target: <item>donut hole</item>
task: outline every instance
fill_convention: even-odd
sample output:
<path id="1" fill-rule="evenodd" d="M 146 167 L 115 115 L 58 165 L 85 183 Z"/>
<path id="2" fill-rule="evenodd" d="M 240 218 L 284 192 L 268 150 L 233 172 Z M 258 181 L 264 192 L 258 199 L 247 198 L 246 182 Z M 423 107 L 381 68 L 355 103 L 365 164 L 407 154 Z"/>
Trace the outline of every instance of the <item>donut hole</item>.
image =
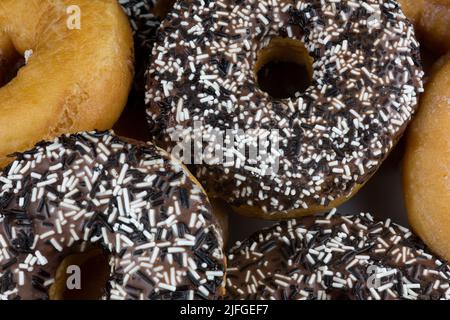
<path id="1" fill-rule="evenodd" d="M 21 68 L 25 65 L 25 61 L 24 57 L 20 53 L 16 51 L 14 47 L 4 48 L 0 47 L 0 88 L 4 86 L 8 83 L 15 78 L 20 68 Z"/>
<path id="2" fill-rule="evenodd" d="M 298 94 L 303 93 L 312 83 L 313 67 L 312 69 L 313 60 L 302 42 L 296 40 L 284 38 L 273 38 L 268 46 L 260 50 L 257 54 L 257 58 L 254 69 L 255 76 L 260 89 L 276 99 L 282 99 L 293 98 Z"/>
<path id="3" fill-rule="evenodd" d="M 107 282 L 109 278 L 110 270 L 108 259 L 108 255 L 100 248 L 93 248 L 84 252 L 71 254 L 64 258 L 58 267 L 55 278 L 55 281 L 49 291 L 49 296 L 50 300 L 98 300 L 104 295 Z"/>

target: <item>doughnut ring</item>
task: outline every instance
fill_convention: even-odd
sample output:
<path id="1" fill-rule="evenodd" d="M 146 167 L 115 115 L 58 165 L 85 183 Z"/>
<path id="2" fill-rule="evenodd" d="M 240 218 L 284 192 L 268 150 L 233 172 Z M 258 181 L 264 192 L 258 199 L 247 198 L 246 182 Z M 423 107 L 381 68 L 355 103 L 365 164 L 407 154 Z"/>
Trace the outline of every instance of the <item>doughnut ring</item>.
<path id="1" fill-rule="evenodd" d="M 436 63 L 426 84 L 425 91 L 421 96 L 419 112 L 412 123 L 407 135 L 403 171 L 403 186 L 405 203 L 408 214 L 409 221 L 413 229 L 434 252 L 445 259 L 450 259 L 450 137 L 449 129 L 450 125 L 450 52 Z"/>
<path id="2" fill-rule="evenodd" d="M 0 173 L 0 299 L 95 299 L 121 300 L 128 299 L 214 299 L 222 295 L 225 264 L 221 228 L 201 187 L 182 164 L 172 159 L 163 151 L 151 145 L 121 139 L 109 132 L 89 132 L 63 136 L 53 141 L 40 143 L 32 150 L 16 155 L 16 160 Z M 67 273 L 73 265 L 80 268 L 82 297 L 67 288 Z"/>
<path id="3" fill-rule="evenodd" d="M 206 189 L 211 198 L 220 198 L 228 202 L 240 213 L 267 219 L 281 219 L 325 210 L 338 205 L 350 198 L 375 172 L 401 136 L 416 109 L 418 93 L 422 91 L 422 72 L 417 41 L 412 26 L 401 11 L 397 2 L 390 0 L 372 0 L 348 2 L 309 1 L 239 1 L 216 0 L 206 1 L 178 1 L 162 25 L 152 55 L 152 63 L 149 68 L 146 99 L 149 124 L 159 144 L 173 151 L 180 141 L 176 137 L 195 146 L 200 145 L 203 150 L 221 148 L 225 160 L 196 162 L 190 158 L 183 160 Z M 285 99 L 275 99 L 258 87 L 257 68 L 271 60 L 286 60 L 304 65 L 312 84 L 305 90 Z M 253 157 L 249 157 L 248 146 L 256 146 L 260 151 Z M 207 140 L 219 136 L 230 144 Z"/>
<path id="4" fill-rule="evenodd" d="M 27 63 L 10 82 L 0 88 L 0 168 L 8 162 L 7 155 L 14 152 L 26 150 L 42 139 L 51 139 L 64 133 L 96 129 L 109 129 L 118 118 L 126 102 L 133 77 L 133 42 L 131 30 L 126 16 L 116 0 L 74 0 L 2 0 L 0 4 L 0 55 L 13 52 L 22 56 L 27 55 Z"/>
<path id="5" fill-rule="evenodd" d="M 228 254 L 227 283 L 227 298 L 232 299 L 334 300 L 339 299 L 351 300 L 450 299 L 450 268 L 448 264 L 433 256 L 409 230 L 388 221 L 377 221 L 370 214 L 340 215 L 333 210 L 328 214 L 283 222 L 273 227 L 256 233 L 248 239 L 235 245 Z"/>

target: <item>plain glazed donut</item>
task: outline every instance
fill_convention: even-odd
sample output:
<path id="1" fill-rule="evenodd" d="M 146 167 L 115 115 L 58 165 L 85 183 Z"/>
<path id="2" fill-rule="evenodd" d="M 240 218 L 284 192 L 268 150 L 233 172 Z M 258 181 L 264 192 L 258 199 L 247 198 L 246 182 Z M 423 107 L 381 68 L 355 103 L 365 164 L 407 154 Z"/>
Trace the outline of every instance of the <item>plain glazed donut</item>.
<path id="1" fill-rule="evenodd" d="M 74 293 L 66 288 L 67 266 L 76 265 L 82 267 L 81 282 L 87 286 L 100 281 L 100 286 L 92 288 L 93 292 L 84 292 L 82 297 L 109 299 L 180 299 L 217 298 L 223 294 L 224 260 L 221 228 L 201 187 L 180 162 L 171 159 L 164 151 L 151 145 L 121 139 L 111 133 L 92 132 L 63 136 L 51 142 L 40 143 L 32 150 L 16 155 L 16 160 L 0 173 L 0 299 L 64 299 Z M 102 257 L 106 262 L 106 274 L 102 285 Z M 92 279 L 82 278 L 92 272 L 96 275 Z"/>
<path id="2" fill-rule="evenodd" d="M 450 260 L 450 114 L 450 52 L 434 66 L 432 73 L 425 86 L 425 90 L 420 99 L 419 112 L 412 123 L 407 135 L 403 172 L 403 187 L 405 200 L 409 221 L 413 229 L 434 252 L 445 259 Z"/>
<path id="3" fill-rule="evenodd" d="M 450 299 L 450 269 L 449 265 L 430 254 L 421 241 L 408 230 L 389 221 L 377 221 L 370 214 L 344 215 L 334 214 L 334 210 L 328 214 L 284 222 L 273 227 L 256 233 L 242 243 L 238 242 L 229 252 L 226 285 L 228 299 L 324 300 L 347 299 L 353 300 Z"/>
<path id="4" fill-rule="evenodd" d="M 119 0 L 120 5 L 123 7 L 130 20 L 130 22 L 133 32 L 137 49 L 147 53 L 146 60 L 153 46 L 154 41 L 156 38 L 156 32 L 161 22 L 165 17 L 175 1 L 173 0 Z"/>
<path id="5" fill-rule="evenodd" d="M 416 28 L 416 32 L 421 42 L 423 42 L 427 48 L 431 50 L 438 55 L 448 52 L 450 49 L 450 0 L 398 0 L 405 14 L 412 22 Z"/>
<path id="6" fill-rule="evenodd" d="M 158 143 L 174 150 L 180 138 L 195 148 L 199 141 L 204 150 L 211 146 L 208 138 L 222 134 L 223 140 L 232 142 L 222 147 L 223 154 L 232 160 L 220 163 L 190 161 L 193 173 L 206 188 L 211 198 L 218 197 L 233 205 L 239 213 L 270 219 L 286 218 L 319 211 L 336 206 L 351 197 L 375 172 L 402 134 L 417 106 L 417 96 L 422 89 L 419 49 L 412 26 L 401 11 L 396 1 L 384 0 L 330 2 L 317 0 L 301 1 L 248 0 L 235 2 L 226 0 L 198 1 L 178 1 L 160 28 L 152 56 L 152 63 L 149 69 L 146 100 L 149 123 Z M 292 59 L 308 68 L 309 60 L 314 60 L 311 70 L 313 81 L 307 90 L 288 99 L 275 99 L 258 88 L 254 66 L 271 59 Z M 249 158 L 244 147 L 258 145 L 261 137 L 272 137 L 276 133 L 280 136 L 259 145 L 268 152 Z M 223 146 L 212 141 L 212 149 Z"/>
<path id="7" fill-rule="evenodd" d="M 119 3 L 122 7 L 129 18 L 135 40 L 136 52 L 138 54 L 140 50 L 150 52 L 155 38 L 156 31 L 160 23 L 160 19 L 153 13 L 156 0 L 119 0 Z"/>
<path id="8" fill-rule="evenodd" d="M 0 88 L 0 167 L 7 163 L 6 155 L 32 147 L 37 141 L 53 138 L 63 133 L 95 129 L 109 129 L 119 117 L 126 102 L 133 76 L 133 40 L 128 20 L 116 0 L 54 0 L 2 0 L 0 4 L 0 38 L 7 37 L 16 52 L 23 56 L 27 52 L 32 54 L 27 63 L 9 83 Z M 67 9 L 75 5 L 79 7 L 81 25 L 79 30 L 67 23 L 73 13 Z M 11 48 L 0 47 L 0 53 Z"/>

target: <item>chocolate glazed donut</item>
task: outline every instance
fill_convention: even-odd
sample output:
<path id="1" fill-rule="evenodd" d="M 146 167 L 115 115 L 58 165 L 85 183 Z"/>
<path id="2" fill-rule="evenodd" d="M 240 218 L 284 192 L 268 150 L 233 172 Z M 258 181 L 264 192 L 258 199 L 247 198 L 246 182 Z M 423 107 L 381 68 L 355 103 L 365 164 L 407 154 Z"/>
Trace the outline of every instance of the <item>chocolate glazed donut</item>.
<path id="1" fill-rule="evenodd" d="M 92 132 L 64 136 L 51 142 L 40 143 L 35 149 L 16 155 L 16 160 L 0 173 L 0 299 L 127 299 L 213 299 L 221 296 L 225 264 L 222 249 L 223 244 L 220 226 L 202 189 L 178 161 L 174 161 L 164 152 L 149 144 L 127 142 L 108 132 Z M 66 288 L 67 278 L 66 269 L 78 265 L 81 269 L 81 296 Z"/>
<path id="2" fill-rule="evenodd" d="M 227 284 L 227 298 L 234 299 L 334 300 L 339 299 L 364 300 L 385 300 L 450 299 L 450 265 L 431 254 L 424 244 L 407 229 L 388 220 L 380 221 L 365 213 L 354 215 L 342 215 L 333 210 L 323 215 L 284 222 L 256 233 L 242 242 L 238 242 L 228 253 Z"/>
<path id="3" fill-rule="evenodd" d="M 187 1 L 178 1 L 161 28 L 152 55 L 152 63 L 149 69 L 146 100 L 149 124 L 160 144 L 174 149 L 180 136 L 184 142 L 199 141 L 203 149 L 219 147 L 224 156 L 231 156 L 231 161 L 205 162 L 191 166 L 194 174 L 206 188 L 210 197 L 219 197 L 232 204 L 239 213 L 269 219 L 280 219 L 324 210 L 338 205 L 348 199 L 372 176 L 401 136 L 416 109 L 418 93 L 422 91 L 422 73 L 418 44 L 414 36 L 414 30 L 395 0 L 340 1 L 229 0 Z M 275 99 L 258 87 L 258 70 L 270 61 L 288 61 L 303 65 L 312 81 L 305 91 L 284 99 Z M 208 138 L 216 136 L 221 133 L 224 141 L 232 141 L 224 146 Z M 249 145 L 259 148 L 256 156 L 250 157 Z"/>

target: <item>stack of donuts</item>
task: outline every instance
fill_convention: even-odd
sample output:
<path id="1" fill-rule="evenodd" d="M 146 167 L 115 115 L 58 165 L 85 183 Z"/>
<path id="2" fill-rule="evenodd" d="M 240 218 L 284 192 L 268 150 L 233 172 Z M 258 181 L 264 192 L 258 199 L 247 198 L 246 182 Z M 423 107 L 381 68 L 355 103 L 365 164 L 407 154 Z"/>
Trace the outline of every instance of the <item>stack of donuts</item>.
<path id="1" fill-rule="evenodd" d="M 364 0 L 360 1 L 284 0 L 70 0 L 1 0 L 0 13 L 0 300 L 31 299 L 67 300 L 72 299 L 137 300 L 158 299 L 387 300 L 450 299 L 450 167 L 450 3 L 440 0 Z M 395 148 L 405 154 L 402 168 L 404 201 L 411 229 L 395 223 L 395 216 L 348 211 L 340 208 L 368 183 Z M 229 232 L 236 236 L 227 216 L 236 214 L 271 222 L 271 226 L 227 246 Z"/>

